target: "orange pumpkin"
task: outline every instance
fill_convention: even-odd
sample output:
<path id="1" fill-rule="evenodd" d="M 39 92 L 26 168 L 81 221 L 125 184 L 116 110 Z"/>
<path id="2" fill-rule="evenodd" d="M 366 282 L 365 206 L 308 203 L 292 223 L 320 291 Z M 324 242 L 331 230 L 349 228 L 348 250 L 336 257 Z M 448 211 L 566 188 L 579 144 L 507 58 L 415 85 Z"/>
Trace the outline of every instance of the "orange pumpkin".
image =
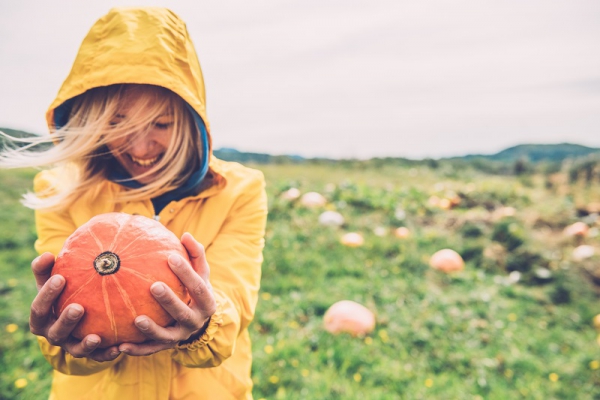
<path id="1" fill-rule="evenodd" d="M 430 259 L 430 266 L 435 269 L 447 273 L 457 272 L 464 269 L 464 262 L 461 256 L 455 251 L 451 249 L 442 249 L 433 254 Z"/>
<path id="2" fill-rule="evenodd" d="M 66 281 L 65 287 L 54 308 L 55 314 L 60 315 L 68 304 L 77 303 L 84 307 L 85 313 L 73 332 L 74 337 L 81 339 L 90 334 L 98 334 L 101 339 L 100 348 L 122 343 L 141 343 L 147 339 L 134 324 L 134 319 L 139 315 L 146 315 L 162 326 L 167 326 L 175 321 L 160 305 L 151 294 L 150 286 L 158 280 L 169 286 L 180 299 L 189 303 L 189 294 L 179 279 L 171 270 L 167 261 L 170 254 L 178 254 L 189 261 L 188 253 L 177 237 L 157 221 L 146 217 L 121 213 L 108 213 L 96 216 L 76 230 L 67 240 L 57 258 L 52 273 L 63 275 Z"/>
<path id="3" fill-rule="evenodd" d="M 361 304 L 348 300 L 343 300 L 335 303 L 327 310 L 324 316 L 324 325 L 326 330 L 333 334 L 337 334 L 343 332 L 349 333 L 353 336 L 362 336 L 367 334 L 374 330 L 376 322 L 374 313 Z"/>

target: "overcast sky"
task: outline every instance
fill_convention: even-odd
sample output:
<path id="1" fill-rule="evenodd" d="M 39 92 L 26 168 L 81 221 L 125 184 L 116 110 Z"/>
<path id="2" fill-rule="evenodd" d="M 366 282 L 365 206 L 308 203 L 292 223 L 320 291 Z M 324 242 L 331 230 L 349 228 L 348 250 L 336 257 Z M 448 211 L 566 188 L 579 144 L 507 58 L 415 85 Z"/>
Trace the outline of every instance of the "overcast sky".
<path id="1" fill-rule="evenodd" d="M 556 143 L 565 141 L 600 147 L 600 0 L 469 1 L 334 0 L 212 1 L 191 0 L 187 1 L 139 1 L 134 4 L 161 5 L 171 8 L 186 22 L 200 58 L 207 89 L 207 106 L 215 147 L 231 147 L 244 151 L 314 156 L 367 158 L 375 156 L 439 157 L 472 153 L 492 153 L 519 143 Z M 80 43 L 93 23 L 113 6 L 132 4 L 123 1 L 39 0 L 0 1 L 0 126 L 40 133 L 46 132 L 44 114 L 70 69 Z"/>

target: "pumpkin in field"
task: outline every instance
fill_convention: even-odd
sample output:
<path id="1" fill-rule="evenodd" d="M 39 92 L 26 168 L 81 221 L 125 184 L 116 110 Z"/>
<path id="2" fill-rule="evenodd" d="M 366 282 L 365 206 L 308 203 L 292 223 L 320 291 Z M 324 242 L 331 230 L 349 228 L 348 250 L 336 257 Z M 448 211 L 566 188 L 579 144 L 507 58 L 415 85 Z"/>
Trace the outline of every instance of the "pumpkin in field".
<path id="1" fill-rule="evenodd" d="M 303 195 L 300 199 L 301 205 L 308 208 L 317 208 L 325 206 L 327 202 L 326 198 L 318 192 L 308 192 Z"/>
<path id="2" fill-rule="evenodd" d="M 57 317 L 70 303 L 79 303 L 86 312 L 72 333 L 79 340 L 89 334 L 98 334 L 101 339 L 100 347 L 107 347 L 125 342 L 140 343 L 147 339 L 134 324 L 134 319 L 139 315 L 146 315 L 163 327 L 171 324 L 174 320 L 151 295 L 150 286 L 158 280 L 170 287 L 177 296 L 185 302 L 190 302 L 187 290 L 168 266 L 168 256 L 175 253 L 190 261 L 187 252 L 177 237 L 158 222 L 147 217 L 120 213 L 109 213 L 96 216 L 76 230 L 67 240 L 57 258 L 52 273 L 63 275 L 66 281 L 65 287 L 54 308 Z"/>
<path id="3" fill-rule="evenodd" d="M 336 334 L 343 332 L 356 336 L 364 335 L 371 332 L 375 327 L 375 316 L 371 311 L 362 305 L 353 301 L 347 300 L 343 300 L 333 304 L 326 312 L 324 316 L 324 325 L 326 330 L 331 333 Z"/>
<path id="4" fill-rule="evenodd" d="M 567 236 L 574 237 L 572 236 L 584 237 L 588 235 L 589 229 L 588 225 L 585 223 L 580 221 L 572 224 L 568 226 L 564 229 L 564 234 Z"/>
<path id="5" fill-rule="evenodd" d="M 442 249 L 433 254 L 430 259 L 430 266 L 435 269 L 443 272 L 448 273 L 460 271 L 464 269 L 464 262 L 461 256 L 455 251 L 451 249 Z"/>
<path id="6" fill-rule="evenodd" d="M 408 228 L 404 227 L 400 227 L 396 229 L 395 228 L 394 234 L 397 238 L 401 239 L 405 239 L 409 237 L 410 236 L 410 232 Z"/>
<path id="7" fill-rule="evenodd" d="M 344 234 L 341 238 L 340 241 L 344 246 L 351 247 L 359 247 L 363 245 L 364 243 L 364 239 L 361 234 L 354 232 Z"/>

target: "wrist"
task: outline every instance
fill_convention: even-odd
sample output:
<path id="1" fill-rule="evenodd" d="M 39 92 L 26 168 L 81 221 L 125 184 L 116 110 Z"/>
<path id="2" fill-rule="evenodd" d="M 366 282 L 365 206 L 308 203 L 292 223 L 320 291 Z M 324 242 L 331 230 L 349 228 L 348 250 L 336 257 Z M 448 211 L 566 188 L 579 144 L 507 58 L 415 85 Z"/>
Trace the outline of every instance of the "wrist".
<path id="1" fill-rule="evenodd" d="M 188 339 L 180 341 L 177 345 L 184 345 L 192 343 L 197 340 L 205 333 L 207 328 L 209 325 L 211 318 L 212 317 L 208 317 L 205 321 L 202 327 L 197 331 L 192 333 Z"/>

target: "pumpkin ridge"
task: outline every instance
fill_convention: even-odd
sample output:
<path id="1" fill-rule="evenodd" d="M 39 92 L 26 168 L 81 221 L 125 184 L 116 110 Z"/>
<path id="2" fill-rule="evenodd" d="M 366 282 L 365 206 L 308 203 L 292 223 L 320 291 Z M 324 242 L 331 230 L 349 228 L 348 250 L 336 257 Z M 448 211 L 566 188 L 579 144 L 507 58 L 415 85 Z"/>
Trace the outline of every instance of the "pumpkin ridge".
<path id="1" fill-rule="evenodd" d="M 99 251 L 102 252 L 104 251 L 104 247 L 102 243 L 99 238 L 95 235 L 91 229 L 89 226 L 87 230 L 90 235 L 95 241 L 99 248 Z"/>
<path id="2" fill-rule="evenodd" d="M 104 303 L 108 319 L 111 325 L 111 329 L 114 333 L 114 341 L 118 343 L 118 337 L 117 326 L 114 314 L 112 310 L 110 302 L 110 297 L 106 286 L 107 284 L 107 280 L 102 278 L 102 291 Z"/>
<path id="3" fill-rule="evenodd" d="M 151 284 L 152 284 L 157 281 L 151 277 L 149 277 L 136 270 L 130 269 L 124 269 L 123 268 L 122 273 L 130 273 L 143 280 Z"/>
<path id="4" fill-rule="evenodd" d="M 149 260 L 156 261 L 156 257 L 154 255 L 150 255 L 148 251 L 149 250 L 140 250 L 140 252 L 139 253 L 135 253 L 127 254 L 127 256 L 120 259 L 125 261 L 130 260 L 134 260 L 139 263 L 141 258 L 146 257 L 150 258 L 149 259 Z"/>
<path id="5" fill-rule="evenodd" d="M 121 296 L 124 303 L 131 313 L 134 319 L 138 316 L 135 309 L 130 299 L 128 294 L 123 288 L 120 283 L 118 279 L 113 275 L 112 277 L 111 275 L 113 281 L 116 286 L 118 291 Z"/>
<path id="6" fill-rule="evenodd" d="M 125 227 L 132 221 L 133 221 L 133 216 L 130 215 L 126 222 L 122 224 L 120 224 L 118 229 L 113 238 L 112 242 L 109 246 L 109 251 L 114 252 L 116 251 L 115 247 L 118 242 L 117 241 L 118 237 Z M 131 243 L 135 242 L 140 236 L 138 236 L 132 241 L 128 244 L 126 248 L 121 250 L 122 251 L 123 251 L 132 244 Z"/>
<path id="7" fill-rule="evenodd" d="M 137 241 L 142 238 L 141 234 L 134 239 L 129 242 L 124 248 L 111 250 L 113 252 L 116 254 L 120 254 L 124 253 L 127 249 Z M 145 254 L 147 254 L 147 252 L 142 253 Z M 112 249 L 112 245 L 111 243 L 111 247 Z"/>
<path id="8" fill-rule="evenodd" d="M 67 298 L 63 301 L 63 306 L 60 311 L 62 312 L 63 311 L 65 306 L 69 304 L 70 304 L 70 300 L 81 293 L 89 283 L 91 283 L 97 275 L 96 271 L 94 270 L 89 279 L 84 283 L 75 291 Z"/>

